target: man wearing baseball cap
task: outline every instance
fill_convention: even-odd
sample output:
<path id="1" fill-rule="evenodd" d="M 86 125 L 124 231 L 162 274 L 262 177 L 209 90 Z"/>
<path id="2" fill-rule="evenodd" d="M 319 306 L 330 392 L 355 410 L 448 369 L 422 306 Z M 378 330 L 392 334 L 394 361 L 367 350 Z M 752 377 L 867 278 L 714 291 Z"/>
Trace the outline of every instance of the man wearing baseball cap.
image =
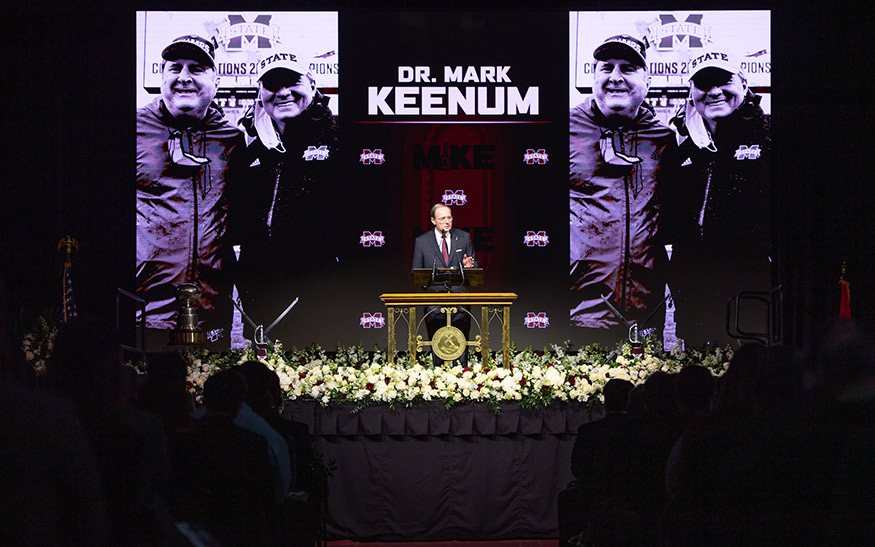
<path id="1" fill-rule="evenodd" d="M 187 118 L 191 120 L 198 120 L 203 118 L 208 107 L 215 96 L 218 84 L 218 76 L 215 71 L 214 48 L 210 42 L 196 35 L 189 35 L 176 38 L 163 50 L 161 66 L 162 81 L 161 92 L 164 105 L 175 118 Z"/>
<path id="2" fill-rule="evenodd" d="M 226 121 L 222 110 L 213 102 L 218 86 L 213 43 L 197 35 L 185 35 L 175 39 L 161 51 L 161 95 L 137 111 L 137 293 L 146 300 L 146 327 L 163 330 L 175 327 L 175 315 L 179 307 L 175 297 L 175 287 L 182 283 L 196 283 L 202 295 L 197 305 L 199 318 L 207 330 L 222 332 L 225 348 L 229 339 L 232 308 L 229 301 L 230 287 L 224 271 L 228 264 L 228 250 L 224 241 L 227 219 L 225 187 L 230 152 L 241 139 L 239 130 Z"/>
<path id="3" fill-rule="evenodd" d="M 299 275 L 317 275 L 337 266 L 339 253 L 336 242 L 341 220 L 336 164 L 339 160 L 339 142 L 336 117 L 329 108 L 329 99 L 318 90 L 309 61 L 295 52 L 273 51 L 264 56 L 258 64 L 258 97 L 254 106 L 244 115 L 239 124 L 244 132 L 246 145 L 237 149 L 232 157 L 232 178 L 235 190 L 232 198 L 231 229 L 235 244 L 240 245 L 237 284 L 246 314 L 266 320 L 279 315 L 289 303 L 275 297 L 276 276 L 281 274 L 289 280 Z M 308 305 L 316 304 L 314 298 L 296 307 L 296 315 L 306 315 Z"/>
<path id="4" fill-rule="evenodd" d="M 730 49 L 713 44 L 691 56 L 689 82 L 690 96 L 671 122 L 679 143 L 678 157 L 672 160 L 679 170 L 677 182 L 669 199 L 671 223 L 667 230 L 673 246 L 672 267 L 679 272 L 673 278 L 672 288 L 679 337 L 707 340 L 724 331 L 727 299 L 744 291 L 770 289 L 770 118 L 760 106 L 760 98 L 750 90 L 738 56 Z"/>
<path id="5" fill-rule="evenodd" d="M 675 143 L 671 130 L 658 121 L 653 110 L 645 100 L 650 84 L 645 43 L 629 34 L 609 36 L 593 52 L 594 62 L 593 94 L 570 111 L 570 254 L 571 286 L 576 302 L 571 311 L 572 325 L 594 328 L 608 328 L 621 322 L 603 301 L 602 294 L 628 319 L 643 319 L 662 301 L 664 290 L 662 267 L 664 251 L 656 242 L 660 214 L 656 196 L 661 179 L 661 156 Z"/>

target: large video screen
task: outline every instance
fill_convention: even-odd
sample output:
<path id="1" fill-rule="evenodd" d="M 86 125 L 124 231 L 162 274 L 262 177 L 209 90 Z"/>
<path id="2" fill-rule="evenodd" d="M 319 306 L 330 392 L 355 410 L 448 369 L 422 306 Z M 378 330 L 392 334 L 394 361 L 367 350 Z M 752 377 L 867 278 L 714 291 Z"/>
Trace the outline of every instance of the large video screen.
<path id="1" fill-rule="evenodd" d="M 485 282 L 471 291 L 517 293 L 511 312 L 510 336 L 517 347 L 620 342 L 628 337 L 629 320 L 673 343 L 725 340 L 725 300 L 741 291 L 768 290 L 770 49 L 768 12 L 630 12 L 476 11 L 467 12 L 342 10 L 329 12 L 137 12 L 137 293 L 147 301 L 148 349 L 159 350 L 180 318 L 176 286 L 194 283 L 201 294 L 194 307 L 212 348 L 239 347 L 254 339 L 250 322 L 271 328 L 267 336 L 288 346 L 386 345 L 388 316 L 380 294 L 421 292 L 412 279 L 417 236 L 435 231 L 430 212 L 436 203 L 452 209 L 452 228 L 467 233 Z M 570 164 L 569 186 L 565 182 L 566 153 Z"/>
<path id="2" fill-rule="evenodd" d="M 662 334 L 667 346 L 726 339 L 727 323 L 732 332 L 766 333 L 771 272 L 770 183 L 771 44 L 769 11 L 643 12 L 573 12 L 570 17 L 571 52 L 570 75 L 570 288 L 577 298 L 571 312 L 572 325 L 602 330 L 631 322 Z"/>

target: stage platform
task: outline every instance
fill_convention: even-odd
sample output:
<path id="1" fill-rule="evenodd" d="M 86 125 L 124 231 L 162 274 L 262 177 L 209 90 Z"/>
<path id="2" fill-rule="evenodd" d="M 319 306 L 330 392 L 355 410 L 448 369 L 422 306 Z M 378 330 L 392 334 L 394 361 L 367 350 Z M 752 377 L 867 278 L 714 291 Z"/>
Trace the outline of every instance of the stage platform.
<path id="1" fill-rule="evenodd" d="M 487 541 L 455 541 L 433 542 L 358 542 L 349 540 L 329 541 L 326 547 L 558 547 L 558 540 L 509 540 Z"/>
<path id="2" fill-rule="evenodd" d="M 578 426 L 604 415 L 600 404 L 590 410 L 584 403 L 555 403 L 534 411 L 512 403 L 503 403 L 498 413 L 487 404 L 461 404 L 447 409 L 441 402 L 417 403 L 410 407 L 369 406 L 353 413 L 353 404 L 322 407 L 312 400 L 293 400 L 286 405 L 284 414 L 309 426 L 325 462 L 337 466 L 328 480 L 328 538 L 373 542 L 411 542 L 543 539 L 558 538 L 557 495 L 571 480 L 570 457 Z"/>

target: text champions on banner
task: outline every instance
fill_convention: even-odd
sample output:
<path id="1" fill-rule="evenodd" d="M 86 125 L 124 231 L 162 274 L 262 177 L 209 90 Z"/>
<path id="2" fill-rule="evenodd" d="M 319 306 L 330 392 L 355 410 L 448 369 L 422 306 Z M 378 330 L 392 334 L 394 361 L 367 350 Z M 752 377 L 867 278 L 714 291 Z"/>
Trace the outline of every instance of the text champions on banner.
<path id="1" fill-rule="evenodd" d="M 514 116 L 519 115 L 538 116 L 540 111 L 538 86 L 519 87 L 512 85 L 512 66 L 445 66 L 441 68 L 442 79 L 432 75 L 432 68 L 428 66 L 397 66 L 397 83 L 406 85 L 388 86 L 368 86 L 368 116 Z"/>

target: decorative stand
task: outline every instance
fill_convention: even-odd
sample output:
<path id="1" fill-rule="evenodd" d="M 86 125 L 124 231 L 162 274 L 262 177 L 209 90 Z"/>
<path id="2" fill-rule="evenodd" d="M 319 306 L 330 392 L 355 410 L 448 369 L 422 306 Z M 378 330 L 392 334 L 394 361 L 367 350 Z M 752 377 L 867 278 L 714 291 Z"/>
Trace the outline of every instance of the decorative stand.
<path id="1" fill-rule="evenodd" d="M 643 354 L 643 348 L 642 343 L 639 339 L 639 328 L 644 326 L 653 318 L 655 314 L 670 297 L 669 293 L 663 299 L 642 322 L 630 322 L 612 305 L 608 299 L 608 295 L 599 295 L 615 316 L 623 322 L 628 329 L 628 340 L 632 347 L 632 354 L 637 356 Z M 616 355 L 617 349 L 608 356 L 608 359 L 612 359 Z"/>
<path id="2" fill-rule="evenodd" d="M 231 301 L 241 314 L 241 316 L 254 328 L 253 341 L 256 346 L 256 353 L 258 357 L 266 357 L 266 346 L 273 346 L 274 344 L 266 335 L 286 316 L 297 303 L 299 299 L 297 296 L 291 303 L 266 329 L 260 324 L 256 324 L 244 311 L 241 302 L 232 298 Z"/>

